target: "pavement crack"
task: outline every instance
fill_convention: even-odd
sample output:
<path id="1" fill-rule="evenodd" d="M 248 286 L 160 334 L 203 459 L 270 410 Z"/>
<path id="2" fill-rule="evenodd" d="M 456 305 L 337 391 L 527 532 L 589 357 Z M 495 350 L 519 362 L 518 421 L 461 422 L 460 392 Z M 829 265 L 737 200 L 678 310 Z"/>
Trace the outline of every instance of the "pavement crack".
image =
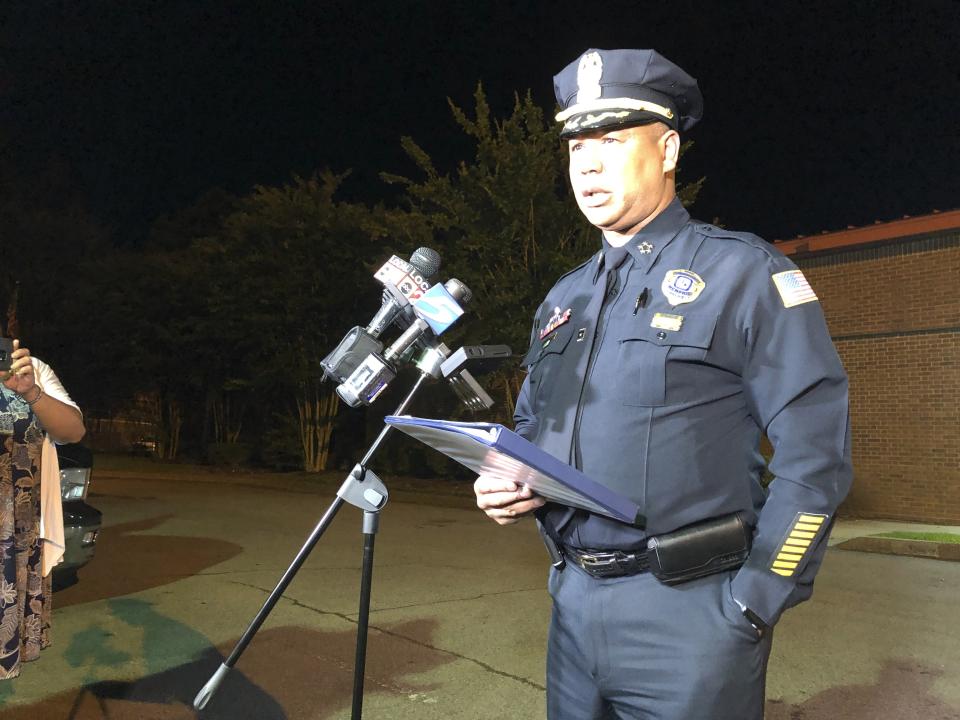
<path id="1" fill-rule="evenodd" d="M 270 572 L 275 574 L 279 577 L 288 567 L 256 567 L 254 568 L 241 568 L 218 570 L 209 570 L 186 574 L 179 577 L 218 577 L 232 575 L 239 575 Z M 344 566 L 331 565 L 313 569 L 301 571 L 303 575 L 318 571 L 326 572 L 330 571 L 343 572 L 348 572 L 359 569 L 352 566 Z"/>
<path id="2" fill-rule="evenodd" d="M 385 635 L 405 641 L 422 648 L 446 655 L 472 664 L 492 674 L 511 680 L 542 692 L 546 690 L 545 686 L 518 675 L 501 670 L 483 661 L 415 638 L 374 624 L 368 624 L 368 630 L 375 630 Z M 283 594 L 281 597 L 296 606 L 324 616 L 336 617 L 354 625 L 359 625 L 358 619 L 346 614 L 315 607 Z M 529 592 L 532 588 L 527 590 L 513 590 L 494 593 L 486 593 L 469 597 L 400 606 L 396 608 L 380 608 L 376 612 L 452 602 L 460 602 L 520 592 Z M 269 594 L 272 590 L 257 585 L 233 581 L 236 584 Z"/>
<path id="3" fill-rule="evenodd" d="M 380 607 L 370 612 L 373 613 L 379 613 L 396 610 L 400 610 L 435 605 L 454 603 L 466 602 L 499 596 L 543 591 L 541 586 L 526 588 L 514 589 L 496 592 L 482 593 L 471 596 L 450 598 L 441 600 L 432 600 L 428 602 L 421 602 L 390 606 Z"/>
<path id="4" fill-rule="evenodd" d="M 476 658 L 470 657 L 454 651 L 439 647 L 393 631 L 374 625 L 368 627 L 389 636 L 404 640 L 414 645 L 448 655 L 475 665 L 495 675 L 511 680 L 543 692 L 547 689 L 545 687 L 524 677 L 500 670 Z"/>
<path id="5" fill-rule="evenodd" d="M 284 599 L 296 606 L 310 611 L 320 615 L 336 617 L 354 625 L 359 624 L 357 620 L 344 613 L 337 612 L 311 606 L 285 594 L 282 594 L 280 599 Z M 268 595 L 272 592 L 272 589 L 267 589 L 258 585 L 236 581 L 232 581 L 234 584 L 261 591 Z"/>

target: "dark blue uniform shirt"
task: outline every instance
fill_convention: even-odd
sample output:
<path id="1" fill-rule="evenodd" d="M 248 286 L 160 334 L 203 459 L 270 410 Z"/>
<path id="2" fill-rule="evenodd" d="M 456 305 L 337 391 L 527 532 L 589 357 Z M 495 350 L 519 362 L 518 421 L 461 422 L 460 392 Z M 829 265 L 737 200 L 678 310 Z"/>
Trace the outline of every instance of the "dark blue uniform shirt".
<path id="1" fill-rule="evenodd" d="M 524 361 L 529 370 L 515 412 L 516 431 L 560 459 L 579 466 L 589 476 L 638 503 L 647 523 L 643 529 L 561 506 L 548 507 L 547 519 L 567 545 L 598 549 L 643 547 L 646 537 L 740 510 L 756 525 L 753 550 L 731 585 L 735 597 L 772 625 L 787 606 L 808 598 L 834 514 L 851 483 L 847 380 L 812 290 L 791 261 L 760 238 L 693 221 L 677 199 L 628 242 L 629 257 L 619 268 L 602 305 L 586 313 L 597 282 L 603 282 L 601 253 L 561 278 L 548 294 L 535 319 L 531 348 Z M 757 446 L 764 431 L 776 450 L 770 468 L 776 477 L 766 493 L 760 484 L 764 463 Z"/>

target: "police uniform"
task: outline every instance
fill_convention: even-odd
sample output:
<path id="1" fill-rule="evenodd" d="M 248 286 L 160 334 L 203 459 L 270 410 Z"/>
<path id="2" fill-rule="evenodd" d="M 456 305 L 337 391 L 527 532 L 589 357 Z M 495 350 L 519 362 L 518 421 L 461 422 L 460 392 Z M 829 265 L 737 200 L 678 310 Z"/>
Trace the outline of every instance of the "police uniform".
<path id="1" fill-rule="evenodd" d="M 633 525 L 550 503 L 537 516 L 567 557 L 566 567 L 551 571 L 550 590 L 554 603 L 548 652 L 548 709 L 550 718 L 637 717 L 679 720 L 762 717 L 764 681 L 772 627 L 785 609 L 809 597 L 835 512 L 851 484 L 847 381 L 813 290 L 793 263 L 761 238 L 692 220 L 677 198 L 625 244 L 626 255 L 612 267 L 610 246 L 559 279 L 538 310 L 525 363 L 528 371 L 515 411 L 517 432 L 640 506 L 639 521 Z M 554 78 L 564 137 L 612 126 L 660 122 L 684 131 L 700 118 L 703 103 L 694 79 L 651 50 L 589 50 Z M 624 573 L 595 577 L 576 562 L 584 551 L 641 559 L 650 538 L 738 512 L 753 529 L 752 550 L 743 566 L 669 587 L 655 580 L 641 562 L 623 563 Z M 776 450 L 770 469 L 776 476 L 767 493 L 760 484 L 764 463 L 757 447 L 764 432 Z"/>

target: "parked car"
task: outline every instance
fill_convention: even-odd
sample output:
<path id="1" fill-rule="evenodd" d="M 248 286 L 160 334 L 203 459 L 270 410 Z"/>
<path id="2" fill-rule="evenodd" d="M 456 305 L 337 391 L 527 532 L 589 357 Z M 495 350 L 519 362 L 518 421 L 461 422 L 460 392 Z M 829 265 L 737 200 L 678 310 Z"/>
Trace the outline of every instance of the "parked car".
<path id="1" fill-rule="evenodd" d="M 77 571 L 92 559 L 102 520 L 102 512 L 86 503 L 93 466 L 93 454 L 89 448 L 79 443 L 57 445 L 59 463 L 65 540 L 65 549 L 63 561 L 53 569 L 53 584 L 55 590 L 67 587 L 78 581 Z"/>
<path id="2" fill-rule="evenodd" d="M 134 455 L 146 457 L 155 457 L 157 453 L 157 443 L 155 439 L 146 437 L 141 437 L 131 443 L 130 448 L 130 453 Z"/>

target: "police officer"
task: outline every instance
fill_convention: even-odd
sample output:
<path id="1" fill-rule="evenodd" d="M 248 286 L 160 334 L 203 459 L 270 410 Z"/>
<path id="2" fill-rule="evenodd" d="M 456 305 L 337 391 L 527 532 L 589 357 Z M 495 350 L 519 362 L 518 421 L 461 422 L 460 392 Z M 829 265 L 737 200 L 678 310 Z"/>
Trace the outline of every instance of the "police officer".
<path id="1" fill-rule="evenodd" d="M 547 655 L 547 701 L 550 720 L 582 720 L 605 717 L 669 720 L 749 720 L 763 716 L 765 675 L 773 628 L 785 609 L 809 598 L 835 512 L 851 483 L 847 379 L 831 341 L 815 293 L 794 264 L 761 238 L 692 220 L 675 195 L 675 175 L 682 137 L 702 116 L 702 99 L 696 80 L 654 50 L 588 50 L 554 77 L 562 137 L 568 143 L 570 184 L 581 211 L 602 233 L 602 251 L 558 280 L 535 315 L 526 378 L 515 409 L 516 432 L 637 504 L 641 511 L 633 525 L 549 502 L 512 482 L 481 475 L 474 484 L 478 506 L 501 525 L 535 514 L 557 558 L 548 581 L 553 604 Z M 757 447 L 764 432 L 775 450 L 770 469 L 776 477 L 767 491 L 760 483 L 764 465 Z M 744 552 L 725 555 L 730 522 L 744 528 Z M 680 571 L 672 581 L 649 570 L 663 561 Z M 680 547 L 672 558 L 659 552 Z"/>

